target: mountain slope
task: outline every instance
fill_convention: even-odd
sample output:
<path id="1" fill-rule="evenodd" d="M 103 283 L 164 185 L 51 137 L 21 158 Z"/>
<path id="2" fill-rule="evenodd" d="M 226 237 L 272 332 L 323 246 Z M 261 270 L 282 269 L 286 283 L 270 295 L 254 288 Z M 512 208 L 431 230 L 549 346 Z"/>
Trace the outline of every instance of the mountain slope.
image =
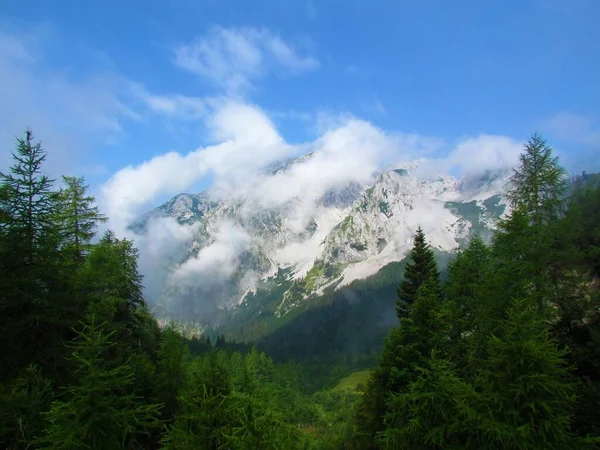
<path id="1" fill-rule="evenodd" d="M 489 172 L 459 179 L 448 175 L 430 177 L 419 174 L 419 162 L 412 162 L 378 175 L 373 182 L 365 185 L 352 181 L 330 186 L 312 202 L 309 195 L 298 194 L 276 205 L 261 201 L 260 192 L 251 192 L 222 200 L 215 200 L 210 192 L 195 195 L 181 194 L 141 218 L 132 228 L 143 234 L 152 220 L 173 220 L 187 230 L 192 230 L 188 244 L 169 267 L 163 291 L 154 301 L 158 315 L 189 319 L 195 318 L 204 323 L 219 323 L 232 314 L 222 314 L 224 309 L 252 304 L 276 318 L 284 316 L 309 301 L 314 302 L 327 291 L 333 291 L 373 275 L 391 263 L 401 261 L 410 249 L 414 232 L 419 225 L 423 227 L 433 247 L 440 252 L 450 253 L 461 245 L 475 232 L 487 237 L 506 208 L 504 194 L 508 180 L 506 172 Z M 265 176 L 279 176 L 300 168 L 314 156 L 308 155 L 267 167 Z"/>

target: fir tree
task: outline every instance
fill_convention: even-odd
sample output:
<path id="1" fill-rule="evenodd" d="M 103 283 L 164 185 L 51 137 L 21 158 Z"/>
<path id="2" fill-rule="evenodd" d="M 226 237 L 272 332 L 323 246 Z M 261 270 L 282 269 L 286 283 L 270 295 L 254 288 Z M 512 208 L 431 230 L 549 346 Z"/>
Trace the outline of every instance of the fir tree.
<path id="1" fill-rule="evenodd" d="M 409 256 L 409 261 L 406 266 L 403 280 L 400 284 L 397 291 L 398 295 L 398 299 L 396 311 L 399 319 L 407 316 L 410 306 L 414 303 L 419 287 L 427 280 L 431 278 L 439 292 L 439 274 L 434 254 L 426 240 L 425 235 L 421 227 L 419 227 L 414 238 L 414 244 Z"/>

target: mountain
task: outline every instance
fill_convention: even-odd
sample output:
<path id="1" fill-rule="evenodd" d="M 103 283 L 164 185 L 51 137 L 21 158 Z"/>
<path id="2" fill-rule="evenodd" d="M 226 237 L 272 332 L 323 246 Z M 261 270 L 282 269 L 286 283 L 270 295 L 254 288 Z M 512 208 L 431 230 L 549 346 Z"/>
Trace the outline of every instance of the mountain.
<path id="1" fill-rule="evenodd" d="M 339 291 L 357 281 L 374 276 L 385 267 L 403 260 L 411 248 L 413 235 L 419 225 L 423 227 L 432 246 L 440 254 L 449 254 L 464 244 L 474 232 L 488 239 L 498 218 L 506 212 L 505 192 L 508 181 L 508 171 L 486 172 L 459 178 L 448 175 L 429 176 L 423 173 L 421 162 L 410 162 L 379 174 L 369 184 L 348 180 L 320 191 L 301 193 L 276 203 L 263 200 L 260 190 L 252 190 L 223 199 L 216 198 L 210 191 L 199 194 L 181 194 L 140 218 L 131 228 L 139 234 L 148 233 L 150 222 L 157 220 L 174 220 L 190 237 L 178 254 L 172 255 L 165 273 L 150 275 L 164 280 L 163 290 L 151 300 L 159 317 L 170 317 L 194 321 L 198 326 L 230 323 L 233 316 L 255 314 L 279 321 L 292 316 L 308 304 L 317 304 L 324 294 Z M 281 189 L 285 189 L 286 175 L 298 170 L 314 156 L 309 154 L 265 167 L 265 177 L 281 177 Z"/>

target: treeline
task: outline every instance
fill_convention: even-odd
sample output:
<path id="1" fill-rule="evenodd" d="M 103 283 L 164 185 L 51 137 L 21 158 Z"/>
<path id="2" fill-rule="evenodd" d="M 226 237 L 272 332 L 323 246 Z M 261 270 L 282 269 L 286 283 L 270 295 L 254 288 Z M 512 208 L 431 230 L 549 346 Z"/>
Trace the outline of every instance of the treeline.
<path id="1" fill-rule="evenodd" d="M 544 140 L 537 134 L 528 142 L 513 176 L 509 194 L 511 213 L 499 223 L 490 248 L 477 237 L 449 265 L 447 282 L 441 287 L 435 262 L 422 230 L 418 231 L 404 278 L 399 287 L 397 312 L 400 322 L 388 335 L 378 364 L 355 414 L 353 433 L 347 444 L 356 449 L 574 449 L 598 447 L 600 432 L 600 189 L 597 185 L 590 187 L 580 179 L 569 196 L 565 172 Z"/>
<path id="2" fill-rule="evenodd" d="M 597 447 L 600 434 L 600 187 L 581 178 L 570 193 L 564 172 L 541 137 L 535 135 L 525 148 L 510 191 L 511 213 L 499 225 L 490 248 L 477 238 L 449 264 L 447 281 L 441 283 L 433 253 L 422 231 L 418 232 L 399 287 L 396 311 L 400 324 L 388 334 L 379 361 L 363 391 L 332 385 L 354 365 L 359 366 L 365 361 L 350 359 L 330 368 L 324 361 L 276 364 L 263 352 L 218 336 L 213 345 L 207 337 L 184 338 L 175 324 L 159 327 L 142 297 L 142 280 L 133 243 L 110 232 L 95 238 L 98 223 L 105 221 L 81 178 L 64 177 L 60 189 L 41 172 L 45 153 L 29 131 L 17 143 L 11 170 L 0 178 L 0 448 L 17 449 L 433 449 L 576 449 Z"/>
<path id="3" fill-rule="evenodd" d="M 358 394 L 328 391 L 308 395 L 329 380 L 313 378 L 313 371 L 292 362 L 277 367 L 269 357 L 253 348 L 216 336 L 214 343 L 202 336 L 186 339 L 174 324 L 160 329 L 142 297 L 142 278 L 137 265 L 138 254 L 131 240 L 119 239 L 110 231 L 95 239 L 97 225 L 106 220 L 94 203 L 82 178 L 63 177 L 60 189 L 42 171 L 46 154 L 29 130 L 18 140 L 9 172 L 0 174 L 0 387 L 0 448 L 15 449 L 221 449 L 270 449 L 321 448 L 329 442 L 337 442 L 341 424 L 349 423 L 350 404 Z"/>

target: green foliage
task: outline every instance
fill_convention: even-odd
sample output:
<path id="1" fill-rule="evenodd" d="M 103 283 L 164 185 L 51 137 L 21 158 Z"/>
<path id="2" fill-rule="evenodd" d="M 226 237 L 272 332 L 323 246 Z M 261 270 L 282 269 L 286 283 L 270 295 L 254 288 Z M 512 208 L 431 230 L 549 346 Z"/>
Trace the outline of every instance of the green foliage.
<path id="1" fill-rule="evenodd" d="M 414 244 L 409 255 L 409 261 L 405 268 L 404 277 L 398 288 L 398 302 L 396 311 L 399 319 L 407 316 L 410 306 L 414 303 L 419 287 L 430 278 L 434 281 L 439 291 L 439 273 L 435 259 L 435 255 L 427 243 L 422 229 L 418 227 L 414 240 Z"/>
<path id="2" fill-rule="evenodd" d="M 37 437 L 41 435 L 46 425 L 45 417 L 42 413 L 48 409 L 53 396 L 51 382 L 42 375 L 39 367 L 32 365 L 23 370 L 23 373 L 19 376 L 8 386 L 0 386 L 0 444 L 1 448 L 7 448 L 11 445 L 15 448 L 29 448 Z"/>
<path id="3" fill-rule="evenodd" d="M 59 213 L 59 219 L 61 223 L 63 238 L 63 245 L 73 252 L 75 262 L 82 262 L 84 254 L 88 251 L 98 223 L 106 222 L 107 218 L 101 214 L 98 207 L 94 205 L 94 197 L 87 195 L 88 186 L 84 184 L 83 177 L 62 176 L 65 187 L 58 193 Z"/>
<path id="4" fill-rule="evenodd" d="M 39 440 L 42 447 L 72 449 L 142 448 L 141 436 L 149 434 L 153 430 L 161 425 L 158 420 L 160 405 L 144 405 L 139 398 L 129 393 L 127 388 L 134 383 L 134 374 L 132 368 L 126 363 L 114 367 L 104 358 L 114 344 L 114 332 L 106 333 L 106 324 L 96 325 L 92 323 L 83 327 L 77 340 L 70 345 L 76 366 L 75 375 L 75 383 L 66 387 L 58 400 L 54 401 L 47 415 L 49 426 L 46 435 Z"/>
<path id="5" fill-rule="evenodd" d="M 531 302 L 524 300 L 516 300 L 509 306 L 501 335 L 490 337 L 488 344 L 488 356 L 482 363 L 480 372 L 475 381 L 482 393 L 482 400 L 490 415 L 481 427 L 481 431 L 489 445 L 501 443 L 506 448 L 544 449 L 549 448 L 577 448 L 569 430 L 569 422 L 574 401 L 575 385 L 565 364 L 564 355 L 549 338 L 547 328 Z"/>
<path id="6" fill-rule="evenodd" d="M 163 413 L 163 417 L 167 419 L 173 418 L 177 411 L 177 395 L 184 384 L 185 380 L 185 361 L 186 353 L 183 338 L 176 328 L 174 324 L 168 324 L 162 331 L 160 345 L 158 351 L 158 359 L 157 378 L 158 392 L 160 393 L 161 401 L 164 405 Z"/>
<path id="7" fill-rule="evenodd" d="M 525 145 L 524 150 L 520 157 L 520 165 L 515 169 L 511 178 L 512 187 L 509 193 L 509 198 L 514 209 L 522 210 L 530 217 L 532 225 L 539 231 L 543 229 L 542 225 L 559 218 L 564 204 L 564 196 L 568 188 L 565 169 L 560 166 L 557 157 L 553 157 L 551 149 L 541 135 L 536 133 Z M 539 245 L 539 242 L 533 241 L 533 245 Z"/>
<path id="8" fill-rule="evenodd" d="M 212 351 L 204 358 L 196 358 L 188 369 L 188 382 L 179 398 L 179 412 L 173 426 L 163 438 L 163 449 L 206 449 L 221 448 L 226 445 L 233 426 L 232 391 L 231 377 L 226 367 L 218 360 L 216 351 Z"/>
<path id="9" fill-rule="evenodd" d="M 0 176 L 0 332 L 7 337 L 0 347 L 0 447 L 9 449 L 42 448 L 134 449 L 139 448 L 192 449 L 463 449 L 557 449 L 596 448 L 600 440 L 600 296 L 598 265 L 600 193 L 596 177 L 578 177 L 569 199 L 565 198 L 564 172 L 541 137 L 533 135 L 512 178 L 511 214 L 500 222 L 489 249 L 476 235 L 448 266 L 448 279 L 442 291 L 435 255 L 419 228 L 409 259 L 388 265 L 375 276 L 306 300 L 282 316 L 282 295 L 293 285 L 298 290 L 292 304 L 307 291 L 283 270 L 251 296 L 225 330 L 210 336 L 183 337 L 179 328 L 171 323 L 161 330 L 144 302 L 137 252 L 132 242 L 107 231 L 98 242 L 92 243 L 96 224 L 104 220 L 81 178 L 65 177 L 65 189 L 56 192 L 40 169 L 46 155 L 29 132 L 18 141 L 10 174 Z M 317 266 L 311 277 L 336 274 L 340 267 Z M 501 212 L 498 198 L 484 205 L 491 215 Z M 262 339 L 255 348 L 231 340 L 231 334 L 249 341 Z M 252 331 L 238 329 L 250 317 L 254 318 Z M 374 352 L 383 342 L 383 347 L 376 367 Z M 401 323 L 383 336 L 399 315 Z"/>

